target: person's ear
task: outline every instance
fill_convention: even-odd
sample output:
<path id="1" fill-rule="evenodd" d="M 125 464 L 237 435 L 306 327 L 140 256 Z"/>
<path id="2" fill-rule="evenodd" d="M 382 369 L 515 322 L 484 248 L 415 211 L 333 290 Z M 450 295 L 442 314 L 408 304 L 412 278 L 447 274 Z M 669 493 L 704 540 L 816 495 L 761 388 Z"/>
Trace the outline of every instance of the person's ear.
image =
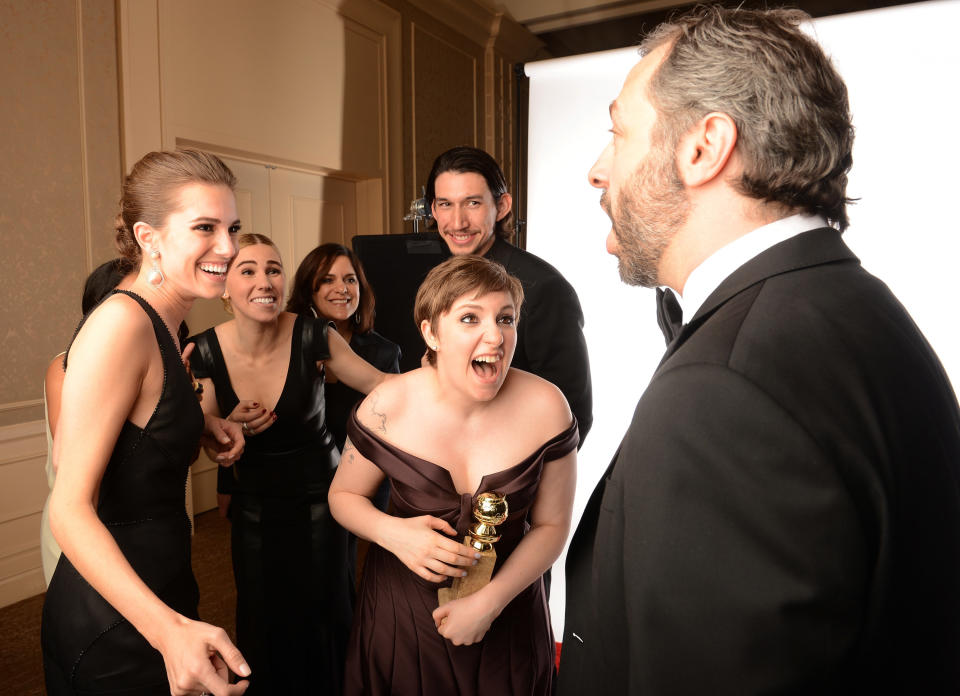
<path id="1" fill-rule="evenodd" d="M 438 338 L 433 331 L 429 320 L 425 319 L 420 323 L 420 330 L 426 344 L 430 348 L 435 351 L 438 349 L 439 343 Z"/>
<path id="2" fill-rule="evenodd" d="M 677 167 L 681 180 L 687 188 L 692 188 L 706 184 L 715 179 L 726 167 L 735 148 L 738 135 L 736 124 L 729 115 L 721 112 L 711 112 L 699 120 L 680 140 L 677 150 Z"/>
<path id="3" fill-rule="evenodd" d="M 133 229 L 134 236 L 141 248 L 148 253 L 150 249 L 156 247 L 159 240 L 157 232 L 153 227 L 146 223 L 141 221 L 134 224 Z"/>
<path id="4" fill-rule="evenodd" d="M 504 192 L 497 201 L 497 215 L 496 220 L 499 221 L 503 219 L 512 209 L 512 198 L 511 194 Z"/>

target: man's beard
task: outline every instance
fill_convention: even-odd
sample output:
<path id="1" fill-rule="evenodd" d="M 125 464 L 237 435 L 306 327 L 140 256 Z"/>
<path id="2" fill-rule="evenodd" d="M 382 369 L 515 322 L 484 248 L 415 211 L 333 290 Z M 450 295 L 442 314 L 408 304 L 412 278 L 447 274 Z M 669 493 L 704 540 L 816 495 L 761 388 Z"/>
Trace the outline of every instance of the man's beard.
<path id="1" fill-rule="evenodd" d="M 655 145 L 619 193 L 614 211 L 606 190 L 601 199 L 601 205 L 611 219 L 613 231 L 619 247 L 618 268 L 621 278 L 625 283 L 645 287 L 654 287 L 662 284 L 659 279 L 659 266 L 666 248 L 689 215 L 690 204 L 677 170 L 676 159 L 661 142 Z"/>

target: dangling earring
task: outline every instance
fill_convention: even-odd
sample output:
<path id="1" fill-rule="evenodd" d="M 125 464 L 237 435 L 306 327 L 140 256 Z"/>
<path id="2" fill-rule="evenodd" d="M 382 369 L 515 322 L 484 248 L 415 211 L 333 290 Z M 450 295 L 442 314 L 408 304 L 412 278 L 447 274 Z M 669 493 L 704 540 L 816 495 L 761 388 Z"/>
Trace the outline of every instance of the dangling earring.
<path id="1" fill-rule="evenodd" d="M 159 265 L 160 253 L 156 247 L 153 247 L 150 252 L 151 264 L 151 269 L 147 277 L 147 282 L 158 289 L 164 283 L 164 275 L 163 275 Z"/>

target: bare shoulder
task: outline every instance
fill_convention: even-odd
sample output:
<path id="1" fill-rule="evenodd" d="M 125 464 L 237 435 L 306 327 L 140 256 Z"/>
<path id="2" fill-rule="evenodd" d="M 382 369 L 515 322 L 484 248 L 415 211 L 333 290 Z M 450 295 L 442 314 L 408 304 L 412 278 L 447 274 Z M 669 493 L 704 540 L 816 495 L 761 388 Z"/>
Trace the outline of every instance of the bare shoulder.
<path id="1" fill-rule="evenodd" d="M 107 299 L 91 312 L 75 339 L 70 349 L 68 364 L 91 351 L 105 357 L 121 356 L 125 362 L 148 361 L 150 352 L 142 350 L 145 341 L 155 345 L 154 329 L 150 318 L 136 300 L 121 293 Z"/>
<path id="2" fill-rule="evenodd" d="M 385 380 L 365 397 L 358 410 L 358 420 L 370 430 L 382 434 L 386 433 L 390 423 L 398 419 L 406 408 L 411 393 L 418 393 L 421 376 L 417 374 L 421 370 L 415 370 Z"/>
<path id="3" fill-rule="evenodd" d="M 91 325 L 108 325 L 112 323 L 120 324 L 115 329 L 143 333 L 153 333 L 151 318 L 137 300 L 125 293 L 118 293 L 107 298 L 92 311 L 85 322 L 82 331 Z"/>
<path id="4" fill-rule="evenodd" d="M 549 438 L 567 429 L 572 421 L 572 414 L 566 399 L 560 390 L 552 383 L 531 373 L 515 368 L 511 368 L 503 389 L 503 396 L 509 399 L 508 406 L 512 410 L 518 410 L 522 413 L 535 413 L 537 423 L 542 424 L 543 432 Z"/>

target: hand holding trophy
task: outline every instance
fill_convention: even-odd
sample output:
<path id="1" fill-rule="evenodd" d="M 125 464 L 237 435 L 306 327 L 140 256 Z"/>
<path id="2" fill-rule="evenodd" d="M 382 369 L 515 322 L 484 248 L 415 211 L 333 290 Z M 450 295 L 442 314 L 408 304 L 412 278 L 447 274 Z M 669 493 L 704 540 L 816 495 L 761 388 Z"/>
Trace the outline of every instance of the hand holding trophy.
<path id="1" fill-rule="evenodd" d="M 480 552 L 481 556 L 476 565 L 466 568 L 466 576 L 455 578 L 450 588 L 440 588 L 438 592 L 439 606 L 453 600 L 469 596 L 490 582 L 496 561 L 496 553 L 492 545 L 501 538 L 494 526 L 504 522 L 509 514 L 506 496 L 493 492 L 480 493 L 474 502 L 473 515 L 478 522 L 470 527 L 468 535 L 464 537 L 464 544 L 468 545 Z"/>

